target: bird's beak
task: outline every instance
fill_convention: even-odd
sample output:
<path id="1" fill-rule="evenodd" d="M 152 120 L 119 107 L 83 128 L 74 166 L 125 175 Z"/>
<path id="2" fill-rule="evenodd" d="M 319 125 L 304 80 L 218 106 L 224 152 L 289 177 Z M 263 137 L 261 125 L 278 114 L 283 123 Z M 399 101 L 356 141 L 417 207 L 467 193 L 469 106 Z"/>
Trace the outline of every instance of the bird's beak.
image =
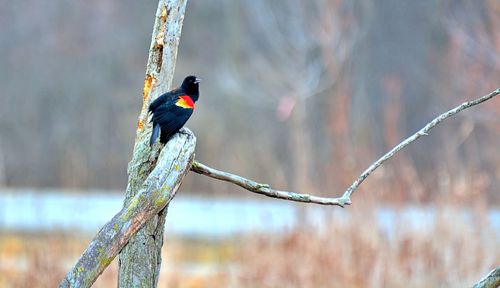
<path id="1" fill-rule="evenodd" d="M 193 82 L 197 84 L 200 83 L 202 79 L 197 77 L 196 77 L 195 81 Z"/>

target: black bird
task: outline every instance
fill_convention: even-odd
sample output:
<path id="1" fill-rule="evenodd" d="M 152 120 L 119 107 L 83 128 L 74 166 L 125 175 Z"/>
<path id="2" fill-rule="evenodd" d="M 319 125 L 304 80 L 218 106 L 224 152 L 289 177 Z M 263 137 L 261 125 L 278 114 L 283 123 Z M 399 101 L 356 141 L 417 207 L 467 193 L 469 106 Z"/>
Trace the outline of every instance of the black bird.
<path id="1" fill-rule="evenodd" d="M 180 88 L 175 89 L 162 95 L 152 102 L 149 107 L 149 112 L 152 113 L 153 131 L 150 140 L 150 146 L 152 146 L 156 139 L 160 136 L 160 143 L 167 143 L 170 138 L 183 127 L 194 111 L 195 103 L 199 97 L 199 83 L 202 80 L 192 75 L 185 78 Z"/>

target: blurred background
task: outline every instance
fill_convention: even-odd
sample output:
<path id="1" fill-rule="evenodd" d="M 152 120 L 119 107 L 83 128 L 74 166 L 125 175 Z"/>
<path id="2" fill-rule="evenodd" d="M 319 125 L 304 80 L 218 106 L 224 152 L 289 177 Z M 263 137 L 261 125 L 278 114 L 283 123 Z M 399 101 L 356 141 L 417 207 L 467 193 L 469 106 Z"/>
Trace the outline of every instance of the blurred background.
<path id="1" fill-rule="evenodd" d="M 394 1 L 297 0 L 283 1 L 245 0 L 189 0 L 177 62 L 175 86 L 189 73 L 203 78 L 197 110 L 187 125 L 197 136 L 196 158 L 203 163 L 283 189 L 324 196 L 338 196 L 377 158 L 440 114 L 461 103 L 487 94 L 500 86 L 500 2 L 493 0 Z M 353 205 L 345 209 L 291 203 L 257 196 L 234 186 L 191 173 L 186 178 L 168 213 L 160 287 L 467 287 L 500 263 L 500 102 L 496 98 L 449 119 L 378 169 L 353 195 Z M 0 0 L 0 243 L 0 287 L 53 287 L 59 282 L 100 227 L 120 209 L 127 180 L 126 169 L 133 147 L 136 123 L 142 100 L 142 85 L 157 1 L 12 1 Z M 110 287 L 116 284 L 117 263 L 112 263 L 94 287 Z"/>

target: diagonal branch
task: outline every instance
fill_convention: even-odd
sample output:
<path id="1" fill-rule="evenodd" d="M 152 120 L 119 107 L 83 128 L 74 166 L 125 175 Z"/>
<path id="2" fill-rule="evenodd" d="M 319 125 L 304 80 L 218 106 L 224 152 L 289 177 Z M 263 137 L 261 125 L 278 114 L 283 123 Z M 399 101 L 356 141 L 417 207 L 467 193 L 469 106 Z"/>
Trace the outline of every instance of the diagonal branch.
<path id="1" fill-rule="evenodd" d="M 139 190 L 108 223 L 103 226 L 91 242 L 77 262 L 61 282 L 59 287 L 90 287 L 99 276 L 134 235 L 149 221 L 167 206 L 176 193 L 184 177 L 189 170 L 194 154 L 196 139 L 190 130 L 184 129 L 172 138 L 161 151 L 157 160 L 155 167 L 146 179 Z M 137 285 L 130 285 L 129 287 L 137 287 Z M 145 287 L 153 287 L 152 284 Z"/>
<path id="2" fill-rule="evenodd" d="M 346 199 L 350 202 L 350 197 L 352 194 L 367 177 L 382 164 L 393 156 L 398 152 L 422 136 L 428 135 L 429 131 L 437 125 L 446 119 L 466 109 L 479 104 L 488 100 L 500 94 L 500 88 L 487 95 L 481 97 L 472 101 L 462 103 L 462 104 L 440 115 L 434 119 L 426 125 L 420 130 L 403 141 L 388 152 L 375 162 L 362 173 L 345 192 L 342 197 Z"/>
<path id="3" fill-rule="evenodd" d="M 495 288 L 500 287 L 500 266 L 498 266 L 494 269 L 487 275 L 473 286 L 473 288 Z"/>
<path id="4" fill-rule="evenodd" d="M 196 173 L 235 184 L 249 191 L 270 197 L 300 202 L 311 203 L 326 205 L 335 205 L 343 207 L 352 203 L 350 198 L 353 193 L 368 176 L 386 161 L 392 157 L 398 152 L 422 136 L 428 135 L 429 131 L 444 120 L 466 109 L 491 99 L 500 93 L 500 88 L 488 94 L 472 101 L 466 102 L 438 116 L 420 130 L 403 141 L 392 149 L 371 165 L 362 173 L 344 193 L 341 197 L 335 198 L 328 198 L 292 192 L 282 191 L 273 189 L 267 184 L 262 184 L 227 172 L 216 170 L 194 160 L 191 170 Z"/>

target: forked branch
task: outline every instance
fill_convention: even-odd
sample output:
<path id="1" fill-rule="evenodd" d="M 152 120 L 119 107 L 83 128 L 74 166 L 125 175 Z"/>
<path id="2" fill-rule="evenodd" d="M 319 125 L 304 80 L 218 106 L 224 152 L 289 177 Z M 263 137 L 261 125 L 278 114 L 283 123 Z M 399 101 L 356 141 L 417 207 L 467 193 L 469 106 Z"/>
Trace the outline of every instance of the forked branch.
<path id="1" fill-rule="evenodd" d="M 392 157 L 398 152 L 422 136 L 428 135 L 429 131 L 444 120 L 466 109 L 491 99 L 500 93 L 500 88 L 488 94 L 472 101 L 466 102 L 440 115 L 427 124 L 423 128 L 406 139 L 392 149 L 371 165 L 360 175 L 344 193 L 341 197 L 335 198 L 328 198 L 299 193 L 275 190 L 267 184 L 262 184 L 227 172 L 216 170 L 194 160 L 191 170 L 196 173 L 201 174 L 220 180 L 229 182 L 237 185 L 249 191 L 270 197 L 300 202 L 311 203 L 326 205 L 336 205 L 341 207 L 351 204 L 350 198 L 353 193 L 368 176 L 386 161 Z"/>

